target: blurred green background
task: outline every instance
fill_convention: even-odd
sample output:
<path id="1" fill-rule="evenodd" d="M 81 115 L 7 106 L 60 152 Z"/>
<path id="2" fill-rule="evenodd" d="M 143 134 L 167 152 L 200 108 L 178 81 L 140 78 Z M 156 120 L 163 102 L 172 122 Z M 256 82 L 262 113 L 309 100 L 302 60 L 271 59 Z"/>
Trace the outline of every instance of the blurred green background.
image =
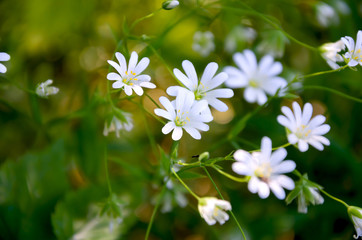
<path id="1" fill-rule="evenodd" d="M 5 63 L 9 71 L 0 77 L 0 239 L 143 239 L 158 195 L 164 182 L 165 173 L 160 163 L 161 153 L 153 148 L 146 133 L 148 128 L 158 145 L 167 153 L 172 145 L 171 137 L 161 134 L 161 124 L 137 106 L 139 102 L 151 113 L 156 106 L 146 97 L 136 97 L 129 101 L 121 101 L 117 107 L 134 114 L 134 129 L 130 132 L 123 132 L 120 138 L 103 136 L 104 121 L 109 107 L 105 102 L 108 66 L 106 60 L 112 59 L 115 51 L 137 51 L 140 55 L 149 57 L 151 62 L 145 73 L 150 75 L 157 88 L 146 92 L 155 100 L 165 94 L 166 87 L 178 84 L 166 67 L 181 69 L 181 62 L 186 59 L 193 61 L 200 76 L 207 63 L 215 60 L 221 68 L 232 64 L 232 52 L 225 50 L 225 40 L 236 27 L 252 27 L 256 32 L 255 40 L 238 40 L 234 52 L 248 48 L 256 51 L 259 59 L 270 49 L 277 51 L 277 60 L 283 63 L 283 77 L 290 81 L 295 75 L 330 70 L 321 56 L 286 39 L 282 33 L 256 15 L 246 11 L 238 1 L 224 1 L 210 5 L 213 1 L 180 0 L 180 7 L 169 11 L 160 10 L 154 16 L 139 23 L 130 31 L 131 24 L 136 20 L 160 8 L 163 1 L 87 0 L 1 0 L 0 5 L 0 51 L 11 54 L 11 60 Z M 296 101 L 313 103 L 316 114 L 324 114 L 331 129 L 327 136 L 332 144 L 322 152 L 312 149 L 304 154 L 289 146 L 287 158 L 296 161 L 298 170 L 309 175 L 309 179 L 323 186 L 325 190 L 352 205 L 362 206 L 362 163 L 361 104 L 321 90 L 306 89 L 294 92 L 301 97 Z M 344 207 L 336 202 L 326 198 L 323 206 L 310 206 L 308 214 L 298 214 L 295 201 L 289 206 L 272 196 L 264 200 L 249 192 L 245 184 L 235 183 L 210 170 L 222 192 L 231 203 L 235 214 L 250 239 L 351 239 L 355 232 Z M 327 27 L 318 24 L 316 16 L 316 0 L 260 0 L 256 1 L 242 1 L 257 11 L 270 16 L 295 38 L 316 47 L 324 43 L 335 41 L 346 35 L 355 39 L 357 31 L 362 29 L 362 3 L 357 0 L 345 1 L 350 10 L 348 14 L 338 13 L 338 20 Z M 223 226 L 208 226 L 197 212 L 197 202 L 188 195 L 189 204 L 183 208 L 177 205 L 176 190 L 181 194 L 184 190 L 174 181 L 174 190 L 167 190 L 167 194 L 165 212 L 158 212 L 149 239 L 241 239 L 235 222 L 231 219 Z M 210 124 L 210 131 L 202 134 L 202 140 L 198 141 L 186 136 L 181 140 L 179 157 L 190 162 L 193 156 L 209 150 L 211 157 L 224 156 L 236 149 L 229 142 L 215 148 L 214 143 L 226 136 L 236 121 L 258 106 L 244 102 L 242 90 L 236 89 L 234 98 L 226 101 L 231 109 L 225 113 L 214 112 L 215 121 Z M 292 100 L 276 99 L 248 122 L 237 143 L 245 150 L 258 148 L 262 136 L 270 136 L 275 147 L 286 143 L 285 130 L 275 121 L 281 106 L 290 104 Z M 305 80 L 303 84 L 329 87 L 358 98 L 362 97 L 361 70 L 359 66 L 358 71 L 346 70 Z M 110 174 L 113 191 L 122 202 L 122 223 L 114 222 L 114 230 L 108 228 L 113 218 L 99 213 L 108 196 L 104 165 L 104 148 L 108 149 Z M 202 57 L 191 49 L 195 31 L 211 31 L 215 37 L 216 50 L 207 57 Z M 34 90 L 37 84 L 51 78 L 60 93 L 45 100 L 23 89 Z M 216 192 L 207 177 L 188 179 L 188 183 L 200 196 L 217 196 Z M 225 169 L 231 172 L 230 164 L 224 164 Z M 325 1 L 332 6 L 337 1 Z"/>

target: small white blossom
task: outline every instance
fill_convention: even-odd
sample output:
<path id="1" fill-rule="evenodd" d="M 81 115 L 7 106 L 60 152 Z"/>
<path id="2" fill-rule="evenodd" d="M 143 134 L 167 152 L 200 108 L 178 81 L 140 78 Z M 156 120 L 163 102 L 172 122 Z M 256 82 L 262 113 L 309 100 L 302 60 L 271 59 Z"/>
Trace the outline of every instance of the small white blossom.
<path id="1" fill-rule="evenodd" d="M 345 45 L 347 46 L 348 50 L 344 55 L 345 59 L 346 59 L 349 66 L 353 67 L 359 64 L 362 66 L 362 41 L 362 32 L 360 29 L 357 34 L 357 36 L 356 45 L 352 37 L 346 36 L 341 38 Z"/>
<path id="2" fill-rule="evenodd" d="M 316 14 L 317 20 L 322 27 L 327 27 L 331 25 L 332 24 L 337 24 L 339 23 L 339 19 L 338 15 L 332 6 L 322 2 L 319 2 L 315 5 L 316 9 Z"/>
<path id="3" fill-rule="evenodd" d="M 186 60 L 181 63 L 186 74 L 187 75 L 183 74 L 180 70 L 175 68 L 174 71 L 175 76 L 178 78 L 185 87 L 185 88 L 178 86 L 172 86 L 167 89 L 167 93 L 171 96 L 177 96 L 179 91 L 184 89 L 194 94 L 197 101 L 202 100 L 206 100 L 208 103 L 210 105 L 219 111 L 224 112 L 228 110 L 228 106 L 217 98 L 229 98 L 233 96 L 233 90 L 224 88 L 214 89 L 221 85 L 228 77 L 227 73 L 221 72 L 215 76 L 218 67 L 217 63 L 213 62 L 209 63 L 206 67 L 204 72 L 199 83 L 197 74 L 195 69 L 193 65 L 190 61 Z"/>
<path id="4" fill-rule="evenodd" d="M 46 98 L 50 95 L 54 95 L 58 93 L 59 92 L 59 88 L 52 86 L 48 86 L 51 85 L 53 82 L 53 80 L 49 79 L 48 80 L 39 84 L 36 89 L 36 94 L 41 97 Z"/>
<path id="5" fill-rule="evenodd" d="M 104 136 L 108 136 L 108 133 L 111 132 L 115 132 L 115 133 L 118 139 L 120 137 L 119 132 L 122 130 L 131 131 L 133 127 L 133 120 L 131 114 L 122 112 L 124 119 L 122 120 L 114 116 L 111 119 L 111 121 L 106 121 L 105 124 L 103 134 Z"/>
<path id="6" fill-rule="evenodd" d="M 281 174 L 290 172 L 294 170 L 296 166 L 295 162 L 291 160 L 284 160 L 288 152 L 283 148 L 277 150 L 272 153 L 272 143 L 269 137 L 263 137 L 261 144 L 261 151 L 250 154 L 249 152 L 242 150 L 237 150 L 234 154 L 234 158 L 237 162 L 233 163 L 232 168 L 235 173 L 242 175 L 249 176 L 251 177 L 248 183 L 248 190 L 253 193 L 258 193 L 259 197 L 264 199 L 269 196 L 271 190 L 278 199 L 285 199 L 285 192 L 283 188 L 290 190 L 294 189 L 295 185 L 293 179 Z"/>
<path id="7" fill-rule="evenodd" d="M 211 31 L 202 32 L 198 31 L 194 34 L 193 39 L 192 49 L 197 52 L 201 54 L 200 55 L 204 57 L 208 56 L 211 52 L 215 50 L 214 37 L 214 36 Z"/>
<path id="8" fill-rule="evenodd" d="M 344 41 L 340 40 L 336 42 L 323 44 L 320 48 L 322 57 L 326 60 L 327 64 L 333 69 L 337 69 L 341 67 L 335 62 L 342 62 L 344 61 L 343 57 L 339 54 L 339 52 L 345 49 Z"/>
<path id="9" fill-rule="evenodd" d="M 7 61 L 11 60 L 10 59 L 10 55 L 4 52 L 0 52 L 0 62 Z M 0 73 L 6 73 L 7 69 L 1 62 L 0 65 Z"/>
<path id="10" fill-rule="evenodd" d="M 162 109 L 155 109 L 154 111 L 156 115 L 163 117 L 170 121 L 162 128 L 162 133 L 167 134 L 173 131 L 172 135 L 172 139 L 176 141 L 182 137 L 183 133 L 183 129 L 188 133 L 195 139 L 201 139 L 201 135 L 199 130 L 204 131 L 209 131 L 209 126 L 204 122 L 210 122 L 213 118 L 207 109 L 208 109 L 208 105 L 206 100 L 202 100 L 197 102 L 196 103 L 194 94 L 184 90 L 185 91 L 179 91 L 175 101 L 170 102 L 166 97 L 160 97 L 160 103 L 164 106 L 166 110 Z"/>
<path id="11" fill-rule="evenodd" d="M 132 89 L 139 96 L 143 95 L 143 91 L 142 87 L 149 88 L 155 88 L 156 86 L 150 82 L 151 78 L 149 75 L 140 74 L 145 70 L 149 64 L 150 60 L 146 57 L 142 58 L 138 64 L 138 55 L 136 52 L 132 52 L 131 56 L 129 61 L 128 68 L 127 67 L 126 59 L 121 53 L 117 52 L 115 55 L 120 64 L 108 59 L 108 63 L 116 69 L 118 73 L 113 72 L 108 74 L 107 77 L 108 80 L 117 80 L 112 85 L 112 87 L 117 89 L 120 88 L 124 88 L 125 93 L 129 96 L 132 95 Z"/>
<path id="12" fill-rule="evenodd" d="M 357 234 L 353 236 L 356 240 L 357 239 L 360 237 L 362 237 L 362 209 L 358 207 L 353 206 L 349 206 L 348 209 L 348 213 L 353 223 Z"/>
<path id="13" fill-rule="evenodd" d="M 274 62 L 273 56 L 267 55 L 262 58 L 258 64 L 255 54 L 251 50 L 246 50 L 242 53 L 236 53 L 233 57 L 234 61 L 238 68 L 227 66 L 224 70 L 229 76 L 228 80 L 225 81 L 226 86 L 233 88 L 246 88 L 244 92 L 245 100 L 251 103 L 256 102 L 260 105 L 264 104 L 267 100 L 266 93 L 273 96 L 279 88 L 283 88 L 287 85 L 287 81 L 277 75 L 281 73 L 283 68 L 281 62 Z"/>
<path id="14" fill-rule="evenodd" d="M 323 124 L 326 119 L 323 115 L 318 115 L 312 118 L 313 108 L 310 103 L 306 103 L 302 112 L 301 108 L 297 102 L 293 102 L 293 107 L 294 115 L 290 108 L 283 106 L 281 110 L 284 114 L 277 117 L 277 121 L 283 126 L 289 130 L 288 135 L 288 139 L 289 143 L 294 144 L 298 143 L 298 147 L 301 152 L 304 152 L 308 150 L 308 143 L 320 151 L 324 149 L 323 145 L 330 145 L 329 140 L 322 135 L 326 134 L 330 130 L 330 126 L 327 124 Z"/>
<path id="15" fill-rule="evenodd" d="M 229 219 L 229 215 L 225 212 L 231 210 L 231 205 L 228 201 L 222 200 L 212 197 L 206 197 L 199 199 L 198 208 L 201 216 L 209 225 L 213 225 L 217 222 L 218 222 L 222 225 L 223 224 Z"/>
<path id="16" fill-rule="evenodd" d="M 179 5 L 179 1 L 175 0 L 171 0 L 163 2 L 162 7 L 162 8 L 166 10 L 170 10 L 175 8 Z"/>
<path id="17" fill-rule="evenodd" d="M 313 205 L 319 205 L 324 203 L 324 199 L 316 187 L 312 187 L 310 186 L 308 187 L 304 187 L 299 196 L 298 197 L 298 212 L 303 213 L 307 213 L 308 209 L 308 205 L 310 201 Z M 306 194 L 312 198 L 308 199 L 306 199 Z"/>

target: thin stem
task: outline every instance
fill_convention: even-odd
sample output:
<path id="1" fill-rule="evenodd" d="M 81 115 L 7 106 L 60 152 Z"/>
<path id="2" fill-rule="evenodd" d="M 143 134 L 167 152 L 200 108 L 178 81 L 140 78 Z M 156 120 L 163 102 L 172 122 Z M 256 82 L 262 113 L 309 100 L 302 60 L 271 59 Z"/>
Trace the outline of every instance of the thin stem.
<path id="1" fill-rule="evenodd" d="M 348 99 L 354 101 L 361 103 L 362 103 L 362 99 L 359 99 L 348 95 L 333 89 L 321 86 L 316 86 L 306 85 L 308 86 L 303 86 L 303 89 L 314 89 L 327 91 L 335 94 Z"/>
<path id="2" fill-rule="evenodd" d="M 297 77 L 297 79 L 303 79 L 317 76 L 321 75 L 326 74 L 337 72 L 338 72 L 350 66 L 346 65 L 340 68 L 326 71 L 324 71 L 315 73 L 304 75 Z"/>
<path id="3" fill-rule="evenodd" d="M 161 108 L 159 104 L 151 97 L 146 93 L 144 94 L 159 108 Z"/>
<path id="4" fill-rule="evenodd" d="M 225 200 L 216 184 L 213 180 L 207 169 L 204 167 L 202 167 L 205 172 L 215 188 L 219 195 L 222 200 Z M 242 229 L 240 224 L 232 211 L 233 210 L 229 210 L 229 211 L 236 223 L 239 229 L 242 234 L 244 239 L 246 239 L 243 229 Z"/>
<path id="5" fill-rule="evenodd" d="M 149 236 L 151 230 L 155 217 L 156 214 L 159 207 L 164 194 L 165 194 L 166 186 L 166 184 L 165 184 L 162 189 L 156 204 L 153 211 L 150 221 L 148 225 L 145 237 L 145 240 L 147 240 Z"/>
<path id="6" fill-rule="evenodd" d="M 350 206 L 342 200 L 338 198 L 331 195 L 324 190 L 322 188 L 318 187 L 318 190 L 330 198 L 336 201 L 341 203 L 342 204 L 346 207 L 348 208 Z"/>
<path id="7" fill-rule="evenodd" d="M 175 171 L 174 168 L 171 168 L 172 173 L 173 173 L 180 182 L 189 192 L 189 193 L 199 201 L 200 199 L 200 197 L 199 197 L 185 184 Z"/>
<path id="8" fill-rule="evenodd" d="M 159 9 L 158 9 L 151 13 L 145 16 L 138 19 L 134 22 L 133 23 L 130 28 L 130 31 L 139 23 L 144 20 L 152 17 L 158 12 L 163 9 L 161 8 Z"/>
<path id="9" fill-rule="evenodd" d="M 107 183 L 110 196 L 112 194 L 112 190 L 109 176 L 108 159 L 107 148 L 107 146 L 105 146 L 104 155 L 104 160 L 105 168 Z"/>
<path id="10" fill-rule="evenodd" d="M 213 165 L 211 167 L 217 171 L 221 174 L 230 179 L 237 182 L 248 182 L 250 178 L 249 176 L 245 176 L 244 178 L 239 178 L 229 174 L 223 171 L 217 167 Z"/>

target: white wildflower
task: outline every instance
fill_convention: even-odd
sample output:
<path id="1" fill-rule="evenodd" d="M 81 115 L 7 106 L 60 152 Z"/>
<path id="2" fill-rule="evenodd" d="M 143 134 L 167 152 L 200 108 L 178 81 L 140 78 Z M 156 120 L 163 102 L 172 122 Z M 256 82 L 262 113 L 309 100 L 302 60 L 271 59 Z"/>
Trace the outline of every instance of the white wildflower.
<path id="1" fill-rule="evenodd" d="M 212 197 L 205 197 L 199 199 L 198 207 L 201 217 L 210 225 L 214 225 L 217 221 L 221 224 L 223 224 L 229 219 L 229 215 L 225 212 L 231 210 L 231 205 L 228 201 L 222 200 Z"/>
<path id="2" fill-rule="evenodd" d="M 59 88 L 52 86 L 48 86 L 51 85 L 53 82 L 53 80 L 49 79 L 48 80 L 39 84 L 38 85 L 36 88 L 36 94 L 41 97 L 46 98 L 50 95 L 54 95 L 58 93 L 59 92 Z"/>
<path id="3" fill-rule="evenodd" d="M 105 124 L 103 134 L 104 136 L 108 136 L 109 132 L 115 132 L 115 133 L 118 139 L 120 137 L 119 132 L 122 130 L 131 131 L 133 128 L 133 122 L 132 115 L 128 113 L 123 112 L 122 115 L 123 115 L 123 119 L 118 118 L 115 116 L 112 117 L 110 121 L 109 120 L 105 122 Z"/>
<path id="4" fill-rule="evenodd" d="M 283 148 L 277 150 L 272 153 L 272 143 L 269 137 L 263 137 L 261 144 L 261 151 L 250 154 L 249 152 L 242 150 L 237 150 L 234 154 L 234 158 L 237 162 L 233 163 L 232 168 L 235 173 L 242 175 L 249 176 L 251 177 L 248 183 L 248 188 L 250 192 L 258 194 L 263 199 L 268 197 L 271 190 L 278 199 L 285 199 L 285 192 L 283 188 L 291 190 L 295 187 L 294 181 L 290 178 L 282 174 L 290 172 L 294 170 L 296 166 L 295 162 L 291 160 L 284 160 L 288 152 Z"/>
<path id="5" fill-rule="evenodd" d="M 233 96 L 233 90 L 224 88 L 214 89 L 221 85 L 228 77 L 227 73 L 221 72 L 215 76 L 217 71 L 218 67 L 217 63 L 212 62 L 207 65 L 203 74 L 200 81 L 199 80 L 195 69 L 193 65 L 190 61 L 186 60 L 181 63 L 186 74 L 187 75 L 183 74 L 180 70 L 175 68 L 174 71 L 175 76 L 178 78 L 185 87 L 185 88 L 178 86 L 172 86 L 167 89 L 167 93 L 171 96 L 177 96 L 179 91 L 184 89 L 194 94 L 197 101 L 202 100 L 206 100 L 208 103 L 210 105 L 219 111 L 224 112 L 228 110 L 228 106 L 217 98 L 229 98 Z"/>
<path id="6" fill-rule="evenodd" d="M 326 60 L 327 64 L 333 69 L 337 69 L 341 67 L 335 62 L 342 62 L 344 61 L 343 57 L 339 54 L 339 52 L 345 49 L 344 41 L 340 40 L 336 42 L 323 44 L 320 48 L 322 57 Z"/>
<path id="7" fill-rule="evenodd" d="M 348 213 L 353 223 L 357 234 L 355 235 L 354 236 L 355 239 L 358 239 L 360 237 L 362 237 L 362 209 L 358 207 L 353 206 L 349 206 L 348 209 Z"/>
<path id="8" fill-rule="evenodd" d="M 184 90 L 185 91 L 179 91 L 178 95 L 175 101 L 171 102 L 165 97 L 160 97 L 160 103 L 164 106 L 166 110 L 162 109 L 155 109 L 154 111 L 156 115 L 163 117 L 170 121 L 162 128 L 162 133 L 167 134 L 173 131 L 172 135 L 172 139 L 176 141 L 182 137 L 183 133 L 183 129 L 188 133 L 195 139 L 201 139 L 201 135 L 199 130 L 204 131 L 209 131 L 209 126 L 204 122 L 210 122 L 214 118 L 204 109 L 208 109 L 208 105 L 206 100 L 202 100 L 197 102 L 196 103 L 194 94 L 191 93 Z"/>
<path id="9" fill-rule="evenodd" d="M 0 52 L 0 62 L 7 61 L 11 60 L 10 59 L 10 55 L 4 52 Z M 1 62 L 0 65 L 0 73 L 6 73 L 7 69 Z"/>
<path id="10" fill-rule="evenodd" d="M 267 55 L 262 58 L 258 64 L 255 54 L 251 50 L 246 50 L 242 53 L 236 53 L 233 57 L 234 61 L 238 68 L 227 66 L 224 70 L 229 76 L 228 80 L 225 81 L 226 86 L 233 88 L 246 88 L 244 92 L 245 100 L 251 103 L 256 102 L 260 105 L 264 104 L 267 100 L 266 93 L 270 95 L 274 95 L 278 89 L 283 88 L 287 85 L 287 81 L 277 75 L 281 73 L 283 68 L 281 62 L 274 62 L 273 56 Z"/>
<path id="11" fill-rule="evenodd" d="M 211 52 L 215 50 L 214 37 L 214 36 L 211 31 L 202 32 L 198 31 L 194 34 L 193 39 L 192 49 L 196 52 L 200 53 L 200 55 L 204 57 L 208 56 Z"/>
<path id="12" fill-rule="evenodd" d="M 348 50 L 344 55 L 345 59 L 347 60 L 347 64 L 352 67 L 353 67 L 359 64 L 362 66 L 362 41 L 362 32 L 360 29 L 357 34 L 357 36 L 356 45 L 352 37 L 346 36 L 341 38 L 345 45 L 347 46 Z"/>
<path id="13" fill-rule="evenodd" d="M 143 95 L 143 91 L 142 87 L 149 88 L 155 88 L 156 86 L 150 82 L 151 78 L 149 75 L 140 74 L 145 70 L 149 64 L 150 60 L 146 57 L 142 58 L 138 64 L 138 55 L 136 52 L 132 52 L 131 56 L 129 61 L 128 68 L 127 67 L 126 59 L 121 53 L 117 52 L 115 55 L 120 64 L 108 59 L 108 63 L 116 69 L 118 73 L 113 72 L 108 74 L 107 77 L 108 80 L 117 80 L 112 85 L 112 87 L 117 89 L 120 88 L 124 88 L 125 93 L 129 96 L 132 95 L 132 89 L 139 96 Z"/>
<path id="14" fill-rule="evenodd" d="M 330 130 L 330 126 L 327 124 L 323 124 L 326 119 L 323 115 L 318 115 L 312 118 L 313 108 L 309 102 L 305 104 L 302 112 L 301 108 L 297 102 L 293 102 L 293 107 L 294 115 L 290 108 L 283 106 L 281 110 L 284 114 L 277 117 L 277 120 L 280 124 L 288 129 L 288 139 L 289 143 L 294 144 L 298 143 L 298 147 L 301 152 L 304 152 L 308 150 L 308 143 L 320 151 L 324 149 L 323 145 L 330 145 L 329 140 L 322 135 L 326 134 Z"/>
<path id="15" fill-rule="evenodd" d="M 335 24 L 334 25 L 339 23 L 339 19 L 338 15 L 332 6 L 322 2 L 318 2 L 315 6 L 316 10 L 316 17 L 319 24 L 323 27 L 327 27 L 331 25 L 331 24 Z"/>

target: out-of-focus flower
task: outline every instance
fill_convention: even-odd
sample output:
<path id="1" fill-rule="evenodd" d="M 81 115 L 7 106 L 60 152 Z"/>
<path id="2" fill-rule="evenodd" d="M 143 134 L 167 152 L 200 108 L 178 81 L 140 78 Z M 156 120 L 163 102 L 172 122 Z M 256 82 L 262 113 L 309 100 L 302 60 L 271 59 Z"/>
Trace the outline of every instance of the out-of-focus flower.
<path id="1" fill-rule="evenodd" d="M 289 143 L 294 144 L 298 143 L 298 147 L 301 152 L 307 151 L 309 147 L 308 144 L 309 144 L 316 148 L 317 150 L 322 151 L 324 148 L 323 144 L 328 145 L 330 144 L 329 140 L 322 135 L 326 134 L 330 130 L 330 126 L 327 124 L 323 124 L 326 119 L 323 115 L 318 115 L 312 118 L 313 108 L 309 102 L 305 104 L 302 112 L 301 108 L 297 102 L 292 103 L 294 114 L 290 108 L 283 106 L 281 110 L 284 114 L 277 117 L 277 121 L 283 126 L 287 128 L 288 138 Z"/>
<path id="2" fill-rule="evenodd" d="M 268 197 L 271 190 L 278 199 L 285 199 L 285 192 L 283 188 L 290 190 L 294 189 L 295 185 L 293 180 L 285 175 L 281 174 L 290 172 L 294 170 L 296 166 L 295 162 L 291 160 L 284 160 L 288 152 L 283 148 L 277 150 L 272 153 L 272 143 L 269 137 L 263 137 L 261 144 L 261 151 L 250 154 L 249 152 L 242 150 L 237 150 L 234 154 L 234 158 L 237 162 L 233 163 L 232 168 L 235 173 L 242 175 L 249 176 L 251 177 L 248 183 L 248 190 L 253 193 L 258 193 L 259 197 L 264 199 Z"/>
<path id="3" fill-rule="evenodd" d="M 179 1 L 175 0 L 171 0 L 163 2 L 162 7 L 162 8 L 166 10 L 170 10 L 175 8 L 179 5 Z"/>
<path id="4" fill-rule="evenodd" d="M 303 213 L 307 213 L 309 204 L 317 205 L 322 204 L 324 203 L 324 199 L 319 192 L 318 187 L 320 188 L 322 187 L 308 180 L 308 178 L 307 174 L 304 174 L 301 178 L 296 184 L 295 188 L 289 193 L 286 199 L 287 204 L 290 204 L 297 196 L 298 206 L 298 212 Z"/>
<path id="5" fill-rule="evenodd" d="M 167 93 L 171 96 L 177 96 L 179 91 L 188 91 L 194 94 L 197 101 L 202 100 L 206 100 L 208 103 L 210 105 L 219 111 L 224 112 L 228 110 L 228 106 L 217 98 L 229 98 L 233 96 L 233 90 L 224 88 L 214 89 L 221 85 L 228 77 L 227 73 L 221 72 L 215 76 L 218 67 L 217 63 L 212 62 L 207 65 L 199 83 L 197 74 L 195 69 L 193 65 L 190 61 L 186 60 L 181 63 L 186 74 L 187 75 L 183 74 L 180 70 L 175 68 L 174 71 L 175 76 L 178 78 L 185 87 L 185 88 L 178 86 L 172 86 L 167 89 Z"/>
<path id="6" fill-rule="evenodd" d="M 52 86 L 48 86 L 51 85 L 53 82 L 53 80 L 49 79 L 48 80 L 39 84 L 38 85 L 36 88 L 36 94 L 41 97 L 46 98 L 50 95 L 54 95 L 58 93 L 59 92 L 59 88 Z"/>
<path id="7" fill-rule="evenodd" d="M 319 24 L 323 27 L 327 27 L 331 25 L 331 24 L 335 25 L 339 23 L 339 19 L 338 15 L 332 6 L 322 2 L 317 2 L 315 6 L 316 12 L 316 17 Z"/>
<path id="8" fill-rule="evenodd" d="M 276 58 L 280 58 L 284 55 L 285 47 L 285 45 L 290 42 L 289 41 L 288 39 L 282 31 L 278 30 L 270 30 L 263 32 L 262 35 L 263 40 L 258 44 L 257 48 L 257 52 L 263 55 L 270 55 Z"/>
<path id="9" fill-rule="evenodd" d="M 229 219 L 229 215 L 225 212 L 231 210 L 231 206 L 230 202 L 224 200 L 220 200 L 216 198 L 212 197 L 203 197 L 205 198 L 200 198 L 198 203 L 198 207 L 201 217 L 205 219 L 205 220 L 209 225 L 213 225 L 217 222 L 218 222 L 222 225 L 223 224 Z"/>
<path id="10" fill-rule="evenodd" d="M 0 62 L 7 61 L 11 60 L 10 59 L 10 55 L 4 52 L 0 52 Z M 6 73 L 7 69 L 1 62 L 0 65 L 0 73 Z"/>
<path id="11" fill-rule="evenodd" d="M 244 94 L 245 100 L 251 103 L 256 102 L 260 105 L 264 104 L 267 100 L 266 93 L 270 95 L 274 95 L 278 89 L 283 88 L 287 85 L 287 81 L 277 75 L 281 73 L 283 68 L 281 62 L 275 62 L 272 56 L 268 55 L 263 57 L 258 64 L 255 54 L 251 50 L 246 50 L 242 53 L 236 53 L 233 57 L 234 61 L 238 68 L 229 66 L 224 68 L 224 70 L 229 76 L 228 80 L 225 81 L 226 86 L 233 88 L 245 88 Z"/>
<path id="12" fill-rule="evenodd" d="M 115 55 L 120 64 L 108 59 L 108 63 L 116 69 L 118 73 L 113 72 L 108 74 L 107 77 L 108 80 L 117 80 L 112 85 L 112 87 L 117 89 L 120 88 L 124 88 L 125 93 L 129 96 L 132 95 L 132 89 L 139 96 L 143 95 L 143 91 L 142 87 L 149 88 L 156 88 L 155 84 L 150 82 L 151 78 L 149 75 L 140 74 L 148 67 L 150 60 L 146 57 L 142 58 L 138 64 L 138 55 L 136 52 L 132 52 L 131 56 L 129 61 L 128 68 L 127 67 L 126 59 L 121 53 L 117 52 Z"/>
<path id="13" fill-rule="evenodd" d="M 225 39 L 224 46 L 225 50 L 230 53 L 234 53 L 236 50 L 244 48 L 246 43 L 252 43 L 255 39 L 257 34 L 255 30 L 253 28 L 240 26 L 235 26 L 229 33 L 226 37 Z"/>
<path id="14" fill-rule="evenodd" d="M 352 37 L 346 36 L 341 38 L 345 45 L 347 46 L 348 50 L 344 55 L 345 59 L 347 60 L 347 64 L 352 67 L 357 66 L 355 65 L 360 64 L 362 67 L 362 32 L 360 29 L 357 34 L 356 45 Z"/>
<path id="15" fill-rule="evenodd" d="M 333 5 L 335 6 L 336 12 L 337 10 L 340 14 L 344 15 L 348 15 L 351 12 L 349 7 L 347 3 L 343 0 L 335 0 Z"/>
<path id="16" fill-rule="evenodd" d="M 198 31 L 194 34 L 193 39 L 192 49 L 197 52 L 200 53 L 201 56 L 205 57 L 209 55 L 215 48 L 214 40 L 214 36 L 212 32 L 209 31 L 203 32 Z"/>
<path id="17" fill-rule="evenodd" d="M 129 113 L 123 112 L 121 113 L 117 115 L 119 116 L 113 115 L 110 119 L 106 120 L 103 133 L 104 136 L 108 136 L 109 132 L 115 132 L 115 133 L 118 139 L 120 136 L 119 134 L 121 130 L 131 131 L 133 127 L 133 122 L 132 115 Z"/>
<path id="18" fill-rule="evenodd" d="M 319 49 L 320 49 L 322 57 L 325 59 L 327 63 L 332 69 L 337 69 L 341 67 L 335 62 L 342 62 L 344 61 L 343 57 L 339 54 L 339 52 L 345 49 L 345 45 L 343 41 L 341 40 L 340 40 L 336 42 L 323 44 Z"/>
<path id="19" fill-rule="evenodd" d="M 355 239 L 358 239 L 360 237 L 362 237 L 362 209 L 358 207 L 353 206 L 349 206 L 348 208 L 348 212 L 349 216 L 351 219 L 353 223 L 357 234 L 355 235 L 354 236 Z"/>
<path id="20" fill-rule="evenodd" d="M 182 137 L 183 133 L 182 128 L 188 133 L 195 139 L 201 139 L 201 135 L 199 130 L 204 131 L 209 131 L 209 126 L 204 122 L 210 122 L 213 118 L 209 111 L 204 111 L 208 108 L 208 104 L 206 100 L 202 100 L 197 102 L 195 100 L 195 95 L 185 90 L 181 90 L 183 91 L 179 91 L 175 101 L 170 102 L 166 97 L 160 97 L 160 103 L 164 106 L 166 110 L 162 109 L 155 109 L 154 111 L 156 115 L 163 117 L 170 121 L 162 128 L 162 133 L 167 134 L 173 131 L 172 135 L 172 139 L 176 141 Z"/>

